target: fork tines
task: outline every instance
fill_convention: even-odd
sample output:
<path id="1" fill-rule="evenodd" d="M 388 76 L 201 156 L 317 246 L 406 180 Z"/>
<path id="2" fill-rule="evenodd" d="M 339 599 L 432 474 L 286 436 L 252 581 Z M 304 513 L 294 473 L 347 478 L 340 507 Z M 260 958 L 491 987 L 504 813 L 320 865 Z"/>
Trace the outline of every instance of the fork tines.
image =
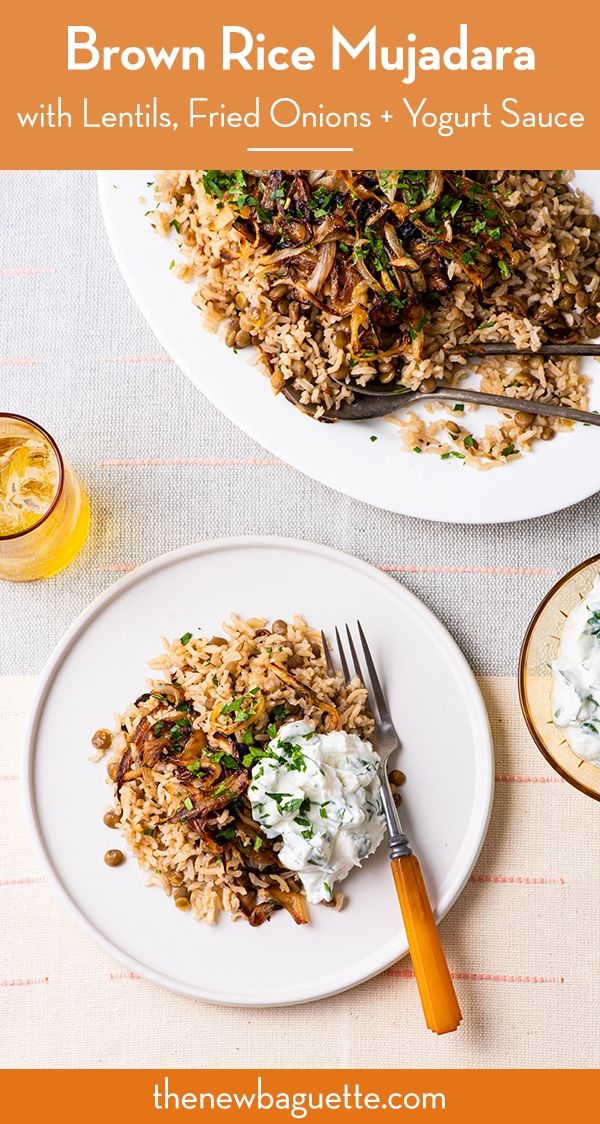
<path id="1" fill-rule="evenodd" d="M 385 697 L 375 666 L 373 658 L 360 621 L 356 625 L 368 672 L 373 700 L 376 704 L 381 723 L 391 722 L 391 718 Z M 346 623 L 345 628 L 348 648 L 354 668 L 354 672 L 368 690 L 369 684 L 364 674 L 350 627 Z M 344 681 L 348 684 L 353 677 L 350 670 L 345 648 L 338 628 L 335 627 L 335 635 L 339 659 Z M 335 674 L 335 670 L 329 647 L 325 635 L 321 632 L 325 660 L 327 668 L 330 674 Z"/>

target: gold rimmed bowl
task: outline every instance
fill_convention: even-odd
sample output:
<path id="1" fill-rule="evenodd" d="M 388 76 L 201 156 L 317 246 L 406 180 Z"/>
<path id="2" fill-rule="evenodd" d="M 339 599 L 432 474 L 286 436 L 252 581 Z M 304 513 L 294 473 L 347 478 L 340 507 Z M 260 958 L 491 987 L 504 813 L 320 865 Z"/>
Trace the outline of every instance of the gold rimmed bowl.
<path id="1" fill-rule="evenodd" d="M 600 573 L 600 554 L 575 567 L 557 582 L 540 604 L 529 625 L 521 649 L 518 674 L 520 703 L 527 726 L 540 751 L 555 770 L 572 785 L 594 799 L 600 800 L 600 767 L 584 760 L 575 754 L 565 738 L 563 730 L 554 725 L 552 714 L 552 701 L 553 679 L 550 664 L 557 657 L 563 626 L 570 613 L 590 591 L 596 578 Z"/>

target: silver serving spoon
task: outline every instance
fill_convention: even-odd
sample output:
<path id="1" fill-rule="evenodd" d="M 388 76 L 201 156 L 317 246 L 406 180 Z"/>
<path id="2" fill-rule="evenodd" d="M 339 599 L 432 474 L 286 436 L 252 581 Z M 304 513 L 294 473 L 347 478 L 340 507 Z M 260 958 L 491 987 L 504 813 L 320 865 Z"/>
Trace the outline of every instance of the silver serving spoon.
<path id="1" fill-rule="evenodd" d="M 329 422 L 340 420 L 363 420 L 384 416 L 418 403 L 435 400 L 463 404 L 487 405 L 501 409 L 527 412 L 535 416 L 556 418 L 600 426 L 600 414 L 552 403 L 524 399 L 506 395 L 496 395 L 467 388 L 439 384 L 432 391 L 410 390 L 397 384 L 371 383 L 369 387 L 355 386 L 329 375 L 340 386 L 349 386 L 358 397 L 352 403 L 342 403 L 339 408 L 324 412 L 318 420 Z M 456 350 L 463 354 L 482 357 L 488 355 L 517 356 L 600 356 L 600 345 L 584 344 L 546 344 L 536 351 L 494 342 Z M 283 391 L 288 400 L 310 416 L 314 416 L 317 405 L 301 403 L 299 393 L 287 384 Z"/>

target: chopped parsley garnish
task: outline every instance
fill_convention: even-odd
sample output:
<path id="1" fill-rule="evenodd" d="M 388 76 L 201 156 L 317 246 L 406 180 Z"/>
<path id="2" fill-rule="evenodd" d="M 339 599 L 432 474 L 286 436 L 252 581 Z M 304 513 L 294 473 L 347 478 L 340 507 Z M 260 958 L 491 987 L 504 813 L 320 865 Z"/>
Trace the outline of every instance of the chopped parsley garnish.
<path id="1" fill-rule="evenodd" d="M 240 210 L 248 204 L 256 204 L 255 200 L 249 195 L 244 172 L 240 169 L 229 172 L 218 170 L 208 170 L 203 173 L 202 181 L 204 189 L 208 195 L 218 198 L 221 202 L 225 200 Z"/>
<path id="2" fill-rule="evenodd" d="M 285 810 L 288 812 L 298 811 L 304 813 L 308 811 L 310 807 L 310 799 L 306 797 L 302 798 L 297 798 L 290 802 Z M 300 823 L 302 819 L 298 818 L 294 822 Z M 304 821 L 302 826 L 307 826 L 308 821 Z"/>
<path id="3" fill-rule="evenodd" d="M 186 632 L 180 637 L 180 641 L 182 645 L 187 645 L 190 640 L 191 639 L 193 634 L 190 632 Z"/>
<path id="4" fill-rule="evenodd" d="M 198 778 L 205 776 L 205 771 L 201 770 L 201 764 L 200 760 L 196 759 L 188 764 L 186 767 L 189 773 Z"/>
<path id="5" fill-rule="evenodd" d="M 600 640 L 600 611 L 596 610 L 587 620 L 584 633 Z M 596 701 L 592 699 L 589 701 Z"/>
<path id="6" fill-rule="evenodd" d="M 169 733 L 170 745 L 170 752 L 177 753 L 181 751 L 192 733 L 192 728 L 187 719 L 182 719 L 172 724 Z"/>
<path id="7" fill-rule="evenodd" d="M 277 748 L 283 752 L 286 767 L 291 771 L 296 771 L 305 772 L 307 767 L 305 758 L 300 747 L 289 741 L 280 739 L 277 743 Z"/>
<path id="8" fill-rule="evenodd" d="M 245 768 L 251 768 L 260 760 L 264 758 L 273 758 L 279 763 L 283 763 L 283 759 L 281 758 L 271 750 L 264 750 L 255 746 L 249 747 L 249 752 L 244 755 L 242 762 Z"/>
<path id="9" fill-rule="evenodd" d="M 272 709 L 270 716 L 274 722 L 278 722 L 282 720 L 289 715 L 290 711 L 285 705 L 279 704 Z"/>
<path id="10" fill-rule="evenodd" d="M 217 797 L 223 793 L 228 790 L 230 777 L 225 780 L 225 781 L 212 791 L 211 796 L 213 799 Z"/>
<path id="11" fill-rule="evenodd" d="M 336 203 L 335 192 L 329 191 L 325 188 L 320 188 L 313 193 L 308 201 L 308 205 L 313 212 L 315 218 L 319 218 L 323 217 L 335 209 Z"/>
<path id="12" fill-rule="evenodd" d="M 255 715 L 258 703 L 257 697 L 259 689 L 254 687 L 246 695 L 235 698 L 226 703 L 222 704 L 219 711 L 219 716 L 224 716 L 231 715 L 236 723 L 242 723 Z"/>
<path id="13" fill-rule="evenodd" d="M 220 750 L 215 751 L 205 751 L 205 755 L 210 762 L 222 764 L 225 767 L 232 770 L 236 770 L 239 768 L 239 764 L 235 757 L 234 757 L 226 751 Z"/>

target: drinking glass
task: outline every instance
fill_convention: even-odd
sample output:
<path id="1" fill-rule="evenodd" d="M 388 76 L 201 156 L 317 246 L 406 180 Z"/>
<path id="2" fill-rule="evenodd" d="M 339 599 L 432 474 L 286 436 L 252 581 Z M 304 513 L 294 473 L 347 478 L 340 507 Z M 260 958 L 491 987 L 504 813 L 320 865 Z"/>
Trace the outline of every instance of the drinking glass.
<path id="1" fill-rule="evenodd" d="M 43 428 L 25 417 L 0 412 L 0 578 L 13 581 L 27 581 L 51 576 L 66 567 L 81 549 L 88 535 L 90 517 L 88 497 L 77 478 L 65 462 L 55 441 Z"/>

